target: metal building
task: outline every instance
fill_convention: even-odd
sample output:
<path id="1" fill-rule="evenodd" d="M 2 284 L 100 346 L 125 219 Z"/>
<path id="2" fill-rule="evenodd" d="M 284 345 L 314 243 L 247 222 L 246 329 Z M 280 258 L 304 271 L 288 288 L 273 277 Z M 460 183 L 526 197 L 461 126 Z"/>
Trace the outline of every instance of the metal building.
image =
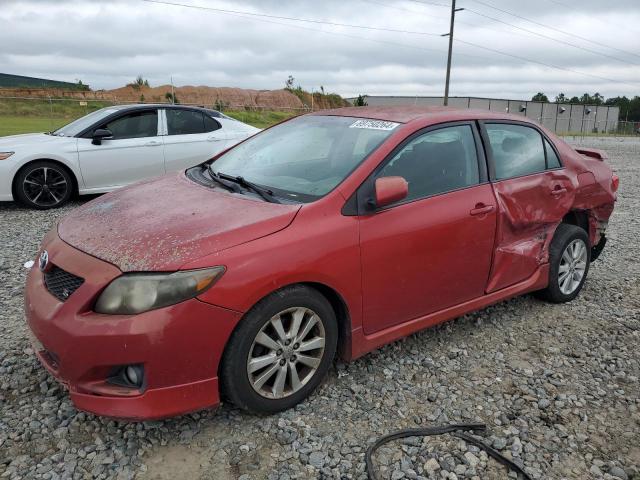
<path id="1" fill-rule="evenodd" d="M 519 100 L 497 99 L 477 97 L 449 97 L 449 107 L 484 109 L 495 111 L 501 111 L 524 116 L 534 119 L 553 131 L 560 133 L 612 133 L 618 129 L 619 115 L 619 107 L 614 106 L 596 105 L 562 104 Z M 444 97 L 412 96 L 365 96 L 368 106 L 405 106 L 409 105 L 424 106 L 442 106 Z M 356 98 L 347 98 L 352 103 Z"/>

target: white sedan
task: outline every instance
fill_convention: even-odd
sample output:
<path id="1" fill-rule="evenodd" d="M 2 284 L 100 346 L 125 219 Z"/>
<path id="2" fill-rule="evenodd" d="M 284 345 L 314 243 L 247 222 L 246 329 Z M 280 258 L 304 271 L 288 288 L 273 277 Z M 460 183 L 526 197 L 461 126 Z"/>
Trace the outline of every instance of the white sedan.
<path id="1" fill-rule="evenodd" d="M 135 105 L 107 107 L 91 113 L 53 132 L 0 137 L 0 201 L 16 200 L 31 208 L 46 209 L 61 206 L 75 193 L 82 195 L 107 192 L 140 180 L 191 167 L 203 162 L 229 147 L 256 133 L 260 130 L 228 117 L 217 111 L 195 107 L 159 104 L 155 105 Z"/>

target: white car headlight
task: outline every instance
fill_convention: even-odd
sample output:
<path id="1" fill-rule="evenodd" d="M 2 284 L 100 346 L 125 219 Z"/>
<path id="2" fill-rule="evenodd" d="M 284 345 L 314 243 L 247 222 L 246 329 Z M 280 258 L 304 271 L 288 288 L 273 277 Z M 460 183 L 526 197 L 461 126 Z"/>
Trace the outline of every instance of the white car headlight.
<path id="1" fill-rule="evenodd" d="M 181 271 L 169 274 L 139 273 L 125 274 L 113 280 L 99 296 L 94 309 L 97 313 L 112 314 L 135 314 L 172 305 L 197 296 L 209 289 L 224 272 L 225 268 L 221 266 L 199 270 Z"/>
<path id="2" fill-rule="evenodd" d="M 4 160 L 8 158 L 14 154 L 16 152 L 0 152 L 0 160 Z"/>

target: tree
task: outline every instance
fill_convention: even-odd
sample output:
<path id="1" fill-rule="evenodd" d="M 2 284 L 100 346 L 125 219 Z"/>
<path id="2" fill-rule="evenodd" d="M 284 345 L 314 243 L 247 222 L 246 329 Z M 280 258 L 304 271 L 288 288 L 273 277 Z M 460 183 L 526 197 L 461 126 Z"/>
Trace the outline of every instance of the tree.
<path id="1" fill-rule="evenodd" d="M 539 92 L 532 97 L 532 101 L 539 102 L 549 102 L 549 100 L 547 96 L 543 93 L 541 92 Z"/>
<path id="2" fill-rule="evenodd" d="M 362 95 L 360 94 L 355 100 L 353 104 L 355 106 L 367 106 L 368 104 L 366 101 L 366 95 Z"/>
<path id="3" fill-rule="evenodd" d="M 293 76 L 291 75 L 290 74 L 285 82 L 285 89 L 288 90 L 292 90 L 295 80 Z"/>
<path id="4" fill-rule="evenodd" d="M 558 103 L 567 103 L 567 98 L 566 98 L 564 93 L 559 93 L 555 98 L 555 102 Z"/>
<path id="5" fill-rule="evenodd" d="M 170 92 L 166 92 L 165 97 L 165 99 L 171 103 L 176 104 L 180 103 L 179 102 L 175 94 L 173 94 Z"/>
<path id="6" fill-rule="evenodd" d="M 576 97 L 578 96 L 574 96 L 569 99 L 568 103 L 577 104 L 581 103 L 580 102 L 580 98 Z"/>
<path id="7" fill-rule="evenodd" d="M 584 104 L 592 104 L 593 102 L 593 100 L 590 94 L 585 92 L 579 100 L 579 103 Z"/>
<path id="8" fill-rule="evenodd" d="M 321 94 L 324 95 L 325 95 L 325 91 L 323 86 L 321 84 L 320 88 Z"/>
<path id="9" fill-rule="evenodd" d="M 127 86 L 129 86 L 135 89 L 136 90 L 140 90 L 142 86 L 146 87 L 150 87 L 148 80 L 144 79 L 140 74 L 135 80 L 134 82 L 127 84 Z"/>

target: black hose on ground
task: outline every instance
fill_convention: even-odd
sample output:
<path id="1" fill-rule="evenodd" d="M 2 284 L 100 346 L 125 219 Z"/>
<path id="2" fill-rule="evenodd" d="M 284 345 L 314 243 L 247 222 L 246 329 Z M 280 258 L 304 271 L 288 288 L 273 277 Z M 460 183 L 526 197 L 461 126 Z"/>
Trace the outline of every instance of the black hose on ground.
<path id="1" fill-rule="evenodd" d="M 370 480 L 380 480 L 373 463 L 372 457 L 376 450 L 388 442 L 402 438 L 418 436 L 429 436 L 440 435 L 450 433 L 466 442 L 470 443 L 485 451 L 491 457 L 509 469 L 515 472 L 525 480 L 532 480 L 530 476 L 519 466 L 488 445 L 466 433 L 464 431 L 481 432 L 486 431 L 486 425 L 479 423 L 472 423 L 470 424 L 454 424 L 442 426 L 424 428 L 406 429 L 400 430 L 386 435 L 380 438 L 368 448 L 365 456 L 366 468 Z"/>

